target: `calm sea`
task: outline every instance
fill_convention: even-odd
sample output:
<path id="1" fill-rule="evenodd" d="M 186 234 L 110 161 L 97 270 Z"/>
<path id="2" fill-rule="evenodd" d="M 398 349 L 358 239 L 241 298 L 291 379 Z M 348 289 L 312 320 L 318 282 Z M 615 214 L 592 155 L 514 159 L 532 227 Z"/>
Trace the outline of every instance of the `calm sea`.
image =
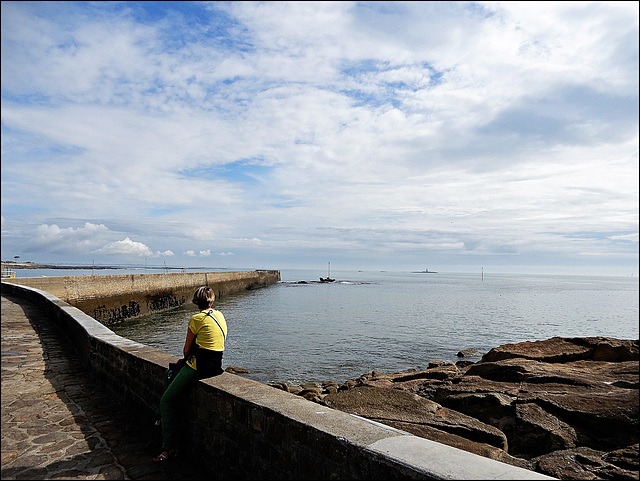
<path id="1" fill-rule="evenodd" d="M 638 339 L 639 298 L 637 277 L 530 276 L 506 275 L 475 275 L 435 273 L 332 271 L 335 283 L 318 283 L 318 271 L 281 270 L 282 282 L 266 288 L 223 297 L 214 306 L 225 315 L 229 328 L 224 361 L 224 366 L 240 366 L 251 371 L 248 377 L 264 383 L 282 381 L 292 384 L 315 381 L 333 380 L 340 383 L 370 371 L 392 372 L 426 368 L 431 360 L 455 361 L 460 350 L 473 347 L 483 353 L 501 344 L 546 339 L 552 337 L 604 336 L 631 339 Z M 184 342 L 188 320 L 195 310 L 194 305 L 186 305 L 174 310 L 123 323 L 112 328 L 120 335 L 180 356 Z"/>
<path id="2" fill-rule="evenodd" d="M 281 270 L 282 282 L 268 287 L 227 296 L 216 301 L 215 307 L 225 315 L 229 329 L 223 366 L 238 366 L 251 370 L 245 377 L 266 383 L 282 381 L 292 384 L 331 380 L 340 383 L 370 371 L 392 372 L 426 368 L 431 360 L 456 361 L 459 350 L 476 347 L 482 354 L 502 344 L 562 337 L 604 336 L 628 339 L 639 339 L 639 285 L 637 277 L 607 277 L 520 275 L 475 274 L 344 271 L 331 271 L 334 283 L 316 282 L 323 271 Z M 195 306 L 189 304 L 173 310 L 128 321 L 111 327 L 117 334 L 181 357 L 189 317 L 195 312 Z M 64 272 L 50 275 L 78 275 Z"/>

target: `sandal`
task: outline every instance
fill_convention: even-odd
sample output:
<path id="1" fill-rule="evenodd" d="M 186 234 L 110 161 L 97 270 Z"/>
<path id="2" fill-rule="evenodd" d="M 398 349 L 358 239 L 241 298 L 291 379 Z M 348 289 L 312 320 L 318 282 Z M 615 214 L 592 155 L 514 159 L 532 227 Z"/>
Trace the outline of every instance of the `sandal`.
<path id="1" fill-rule="evenodd" d="M 177 457 L 177 453 L 176 451 L 172 451 L 168 450 L 170 451 L 164 451 L 157 456 L 153 458 L 153 462 L 166 462 L 173 459 Z"/>

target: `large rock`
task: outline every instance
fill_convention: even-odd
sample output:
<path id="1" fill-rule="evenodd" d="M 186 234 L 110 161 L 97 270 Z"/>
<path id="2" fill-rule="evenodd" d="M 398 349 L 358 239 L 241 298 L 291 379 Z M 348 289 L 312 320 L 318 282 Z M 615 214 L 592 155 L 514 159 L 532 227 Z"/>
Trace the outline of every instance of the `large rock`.
<path id="1" fill-rule="evenodd" d="M 481 358 L 482 362 L 495 361 L 512 358 L 521 358 L 553 363 L 581 360 L 609 361 L 614 362 L 638 360 L 638 340 L 625 340 L 602 337 L 568 338 L 555 337 L 548 340 L 507 344 L 492 349 Z"/>
<path id="2" fill-rule="evenodd" d="M 638 340 L 624 340 L 602 337 L 568 338 L 556 337 L 548 340 L 504 345 L 491 350 L 478 362 L 463 366 L 442 362 L 431 362 L 427 370 L 387 374 L 374 371 L 347 382 L 330 392 L 326 388 L 313 399 L 334 408 L 362 416 L 426 438 L 511 464 L 531 469 L 563 479 L 638 479 L 639 405 L 639 369 Z"/>
<path id="3" fill-rule="evenodd" d="M 575 447 L 578 440 L 575 429 L 558 418 L 547 412 L 535 403 L 516 404 L 515 424 L 514 431 L 518 434 L 512 437 L 511 453 L 524 453 L 526 457 Z"/>
<path id="4" fill-rule="evenodd" d="M 507 445 L 506 436 L 500 430 L 481 422 L 475 418 L 444 407 L 434 402 L 414 394 L 399 390 L 382 388 L 371 386 L 359 386 L 352 389 L 339 391 L 324 398 L 323 403 L 332 408 L 358 415 L 376 421 L 387 424 L 402 424 L 404 430 L 414 433 L 424 427 L 430 427 L 477 442 L 491 445 L 506 451 Z"/>
<path id="5" fill-rule="evenodd" d="M 564 480 L 593 480 L 593 479 L 630 481 L 638 479 L 638 444 L 624 450 L 608 453 L 584 447 L 556 451 L 539 457 L 532 460 L 534 470 Z"/>

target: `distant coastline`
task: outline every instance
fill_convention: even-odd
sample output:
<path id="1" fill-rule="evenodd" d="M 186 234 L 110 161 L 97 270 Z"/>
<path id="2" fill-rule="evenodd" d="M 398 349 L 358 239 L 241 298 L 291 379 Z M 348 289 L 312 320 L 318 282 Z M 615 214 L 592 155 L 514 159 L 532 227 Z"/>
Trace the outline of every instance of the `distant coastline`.
<path id="1" fill-rule="evenodd" d="M 177 271 L 196 270 L 209 271 L 213 270 L 218 271 L 232 270 L 227 268 L 210 267 L 204 266 L 186 267 L 151 265 L 72 265 L 44 264 L 32 262 L 1 261 L 2 270 L 32 270 L 39 269 L 62 270 L 150 270 Z"/>
<path id="2" fill-rule="evenodd" d="M 124 267 L 112 266 L 81 266 L 83 265 L 75 266 L 52 265 L 48 264 L 41 264 L 30 262 L 24 262 L 24 263 L 9 261 L 2 261 L 2 270 L 7 269 L 11 270 L 18 269 L 124 269 Z"/>
<path id="3" fill-rule="evenodd" d="M 2 261 L 2 270 L 33 269 L 62 269 L 66 270 L 75 269 L 86 269 L 105 270 L 110 269 L 114 270 L 131 269 L 131 266 L 115 266 L 93 265 L 60 265 L 42 264 L 30 262 L 26 262 Z M 146 266 L 147 269 L 181 269 L 183 268 L 159 266 Z"/>

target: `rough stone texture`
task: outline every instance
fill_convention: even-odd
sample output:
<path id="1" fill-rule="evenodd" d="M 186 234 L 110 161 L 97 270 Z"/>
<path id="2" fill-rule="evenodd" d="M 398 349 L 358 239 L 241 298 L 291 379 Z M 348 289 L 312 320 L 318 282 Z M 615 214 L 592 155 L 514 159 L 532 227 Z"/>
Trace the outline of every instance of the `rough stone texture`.
<path id="1" fill-rule="evenodd" d="M 555 451 L 549 454 L 538 457 L 533 460 L 536 470 L 561 479 L 590 480 L 595 479 L 638 480 L 638 443 L 623 450 L 606 453 L 586 447 Z M 627 455 L 619 456 L 620 451 L 624 451 Z"/>
<path id="2" fill-rule="evenodd" d="M 459 357 L 481 357 L 482 354 L 478 350 L 474 348 L 469 348 L 471 349 L 464 349 L 458 352 L 457 355 Z"/>
<path id="3" fill-rule="evenodd" d="M 160 431 L 153 427 L 153 419 L 143 413 L 129 409 L 113 397 L 86 369 L 64 336 L 32 305 L 21 300 L 19 304 L 3 293 L 1 318 L 2 336 L 2 401 L 1 430 L 2 434 L 1 479 L 61 479 L 122 480 L 126 479 L 165 480 L 196 479 L 204 472 L 201 466 L 177 458 L 176 463 L 161 465 L 152 462 L 151 458 L 162 450 Z"/>
<path id="4" fill-rule="evenodd" d="M 569 338 L 554 337 L 548 340 L 507 344 L 492 349 L 482 357 L 482 362 L 495 361 L 512 358 L 522 358 L 551 363 L 558 362 L 566 362 L 576 360 L 595 360 L 617 362 L 638 360 L 638 340 L 625 340 L 601 337 Z"/>
<path id="5" fill-rule="evenodd" d="M 455 411 L 450 410 L 434 402 L 412 393 L 399 390 L 392 390 L 367 385 L 336 392 L 325 397 L 323 401 L 327 406 L 371 419 L 383 423 L 404 426 L 406 431 L 416 434 L 426 428 L 430 427 L 474 441 L 491 445 L 505 450 L 507 446 L 507 438 L 501 431 L 474 418 Z"/>
<path id="6" fill-rule="evenodd" d="M 456 364 L 432 362 L 427 370 L 388 374 L 375 371 L 346 382 L 336 391 L 323 390 L 307 398 L 329 406 L 378 421 L 423 437 L 491 458 L 563 479 L 638 479 L 638 443 L 639 369 L 638 340 L 625 340 L 601 337 L 571 338 L 556 337 L 547 340 L 503 345 L 491 350 L 475 363 Z M 281 384 L 273 386 L 300 394 L 300 388 Z"/>

